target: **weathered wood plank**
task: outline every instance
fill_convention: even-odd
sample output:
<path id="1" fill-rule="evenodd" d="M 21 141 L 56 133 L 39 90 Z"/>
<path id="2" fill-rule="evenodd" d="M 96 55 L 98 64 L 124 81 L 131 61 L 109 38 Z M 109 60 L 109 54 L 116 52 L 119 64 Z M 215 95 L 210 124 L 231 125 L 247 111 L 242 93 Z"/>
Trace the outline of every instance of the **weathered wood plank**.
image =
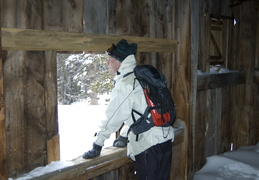
<path id="1" fill-rule="evenodd" d="M 254 75 L 253 79 L 255 83 L 259 83 L 259 71 L 256 71 L 255 70 Z"/>
<path id="2" fill-rule="evenodd" d="M 5 117 L 5 113 L 4 94 L 4 82 L 3 59 L 3 55 L 1 39 L 3 39 L 2 38 L 0 33 L 0 143 L 1 141 L 0 150 L 0 179 L 8 179 L 8 167 L 7 158 L 8 160 L 7 153 L 7 143 L 6 134 Z M 1 5 L 2 1 L 0 0 L 0 28 L 1 26 Z M 0 32 L 1 33 L 1 29 Z"/>
<path id="3" fill-rule="evenodd" d="M 55 171 L 44 174 L 33 178 L 35 180 L 46 180 L 44 179 L 53 180 L 68 180 L 90 179 L 119 168 L 133 163 L 133 161 L 126 156 L 127 149 L 123 148 L 109 147 L 110 148 L 105 148 L 102 152 L 100 156 L 93 159 L 83 159 L 81 156 L 71 161 L 73 163 L 75 163 L 71 166 L 59 169 Z M 176 145 L 181 144 L 184 140 L 184 136 L 186 139 L 185 130 L 185 126 L 182 125 L 182 121 L 178 120 L 176 124 L 175 135 L 175 140 L 173 144 L 173 150 Z"/>
<path id="4" fill-rule="evenodd" d="M 23 81 L 24 73 L 23 69 L 25 69 L 24 64 L 25 66 L 25 53 L 20 51 L 11 51 L 13 52 L 8 52 L 8 54 L 4 64 L 4 80 L 5 102 L 5 115 L 7 131 L 7 140 L 8 142 L 7 151 L 11 156 L 8 157 L 8 168 L 9 176 L 13 176 L 20 172 L 24 172 L 25 167 L 24 154 L 25 151 L 24 138 L 26 127 L 23 119 L 25 119 L 24 112 L 25 111 L 24 102 L 25 95 L 24 90 L 24 85 Z M 16 163 L 21 162 L 23 163 Z"/>
<path id="5" fill-rule="evenodd" d="M 6 179 L 8 178 L 7 157 L 7 144 L 6 135 L 5 116 L 5 111 L 4 96 L 4 92 L 3 73 L 3 60 L 2 56 L 1 45 L 0 46 L 0 140 L 1 144 L 0 149 L 0 179 Z M 0 40 L 1 42 L 1 38 L 0 36 Z"/>
<path id="6" fill-rule="evenodd" d="M 59 134 L 56 134 L 56 135 L 51 138 L 51 139 L 47 141 L 47 149 L 48 155 L 47 153 L 48 162 L 47 162 L 48 164 L 52 162 L 53 161 L 61 160 L 60 159 L 60 151 Z"/>
<path id="7" fill-rule="evenodd" d="M 7 52 L 7 55 L 3 65 L 4 67 L 4 81 L 5 103 L 5 117 L 7 141 L 7 153 L 11 156 L 8 156 L 8 177 L 14 176 L 20 173 L 24 173 L 26 168 L 27 162 L 25 162 L 25 155 L 26 149 L 24 140 L 26 129 L 27 129 L 25 123 L 24 119 L 26 119 L 24 114 L 25 110 L 24 101 L 25 94 L 24 87 L 24 78 L 26 62 L 25 59 L 25 52 L 17 51 L 13 51 L 11 52 Z M 1 5 L 2 9 L 2 16 L 3 14 L 1 25 L 3 27 L 9 26 L 10 27 L 21 27 L 24 20 L 22 10 L 18 10 L 21 5 L 21 1 L 17 2 L 15 8 L 10 8 L 14 5 L 14 1 L 9 1 L 3 0 Z"/>
<path id="8" fill-rule="evenodd" d="M 20 120 L 24 125 L 23 130 L 24 128 L 24 136 L 19 140 L 23 142 L 24 147 L 24 151 L 22 154 L 21 152 L 17 153 L 23 158 L 23 170 L 15 172 L 18 174 L 29 171 L 40 165 L 43 165 L 47 163 L 46 140 L 46 120 L 45 116 L 46 112 L 45 103 L 44 75 L 44 69 L 45 59 L 44 52 L 36 52 L 28 51 L 24 53 L 24 66 L 19 68 L 26 68 L 20 70 L 24 72 L 22 79 L 23 83 L 22 89 L 24 94 L 24 98 L 21 102 L 23 103 L 24 107 L 24 111 L 20 111 L 23 116 Z M 24 19 L 26 28 L 37 29 L 43 29 L 42 20 L 42 16 L 43 11 L 41 2 L 26 1 L 25 4 L 21 3 L 19 7 L 22 13 L 24 13 Z M 17 162 L 14 158 L 13 161 L 13 166 L 15 166 Z M 16 123 L 13 120 L 12 123 Z"/>
<path id="9" fill-rule="evenodd" d="M 242 83 L 244 83 L 245 79 L 245 77 L 244 73 L 238 72 L 232 72 L 230 73 L 226 73 L 212 74 L 198 75 L 198 82 L 197 89 L 198 91 L 212 89 L 219 88 L 223 87 L 236 85 Z"/>
<path id="10" fill-rule="evenodd" d="M 24 137 L 19 140 L 23 141 L 25 150 L 23 153 L 19 153 L 22 158 L 24 158 L 24 164 L 23 169 L 20 173 L 24 171 L 27 172 L 36 167 L 47 163 L 47 157 L 46 146 L 47 142 L 46 131 L 46 121 L 45 114 L 46 116 L 45 100 L 44 77 L 44 70 L 45 63 L 44 52 L 35 52 L 29 51 L 25 53 L 25 67 L 26 71 L 23 77 L 23 85 L 22 89 L 24 92 L 24 98 L 22 102 L 24 106 L 24 110 L 20 113 L 25 117 L 19 120 L 24 124 Z M 16 119 L 11 123 L 15 123 Z M 17 163 L 14 158 L 14 163 Z M 15 166 L 15 164 L 12 165 Z"/>
<path id="11" fill-rule="evenodd" d="M 46 113 L 45 115 L 46 121 L 47 155 L 48 163 L 52 161 L 56 161 L 60 159 L 60 149 L 58 129 L 58 125 L 57 90 L 57 70 L 56 51 L 45 51 L 44 54 L 45 61 L 44 64 L 44 83 L 45 103 Z M 43 16 L 42 23 L 45 30 L 65 31 L 70 32 L 74 32 L 81 33 L 83 30 L 83 12 L 84 2 L 81 0 L 75 0 L 71 1 L 43 1 L 42 6 L 44 13 L 41 15 Z M 52 18 L 54 17 L 60 17 L 58 18 Z"/>
<path id="12" fill-rule="evenodd" d="M 233 68 L 238 69 L 244 71 L 245 75 L 245 83 L 232 90 L 231 94 L 233 102 L 233 110 L 231 120 L 231 138 L 236 148 L 246 145 L 251 145 L 251 142 L 258 141 L 254 135 L 255 128 L 257 119 L 253 118 L 254 109 L 256 109 L 259 107 L 253 107 L 254 98 L 253 93 L 253 78 L 255 63 L 256 32 L 256 28 L 255 24 L 259 21 L 255 18 L 257 13 L 255 6 L 255 1 L 246 1 L 240 6 L 235 6 L 235 17 L 238 21 L 243 23 L 237 23 L 234 30 L 234 40 L 236 40 L 234 46 L 234 57 L 235 57 L 231 63 Z"/>
<path id="13" fill-rule="evenodd" d="M 84 32 L 87 33 L 91 33 L 106 34 L 107 32 L 106 33 L 107 27 L 106 29 L 107 23 L 109 20 L 110 22 L 109 16 L 110 18 L 109 13 L 106 12 L 110 10 L 110 7 L 106 7 L 109 5 L 107 4 L 116 3 L 116 1 L 111 2 L 106 0 L 100 0 L 96 1 L 88 0 L 84 0 L 85 4 L 84 9 Z M 98 9 L 101 7 L 103 7 L 101 11 Z"/>
<path id="14" fill-rule="evenodd" d="M 127 39 L 130 43 L 134 42 L 138 44 L 138 52 L 175 52 L 178 43 L 176 40 L 153 38 L 140 37 L 132 36 L 118 36 L 114 35 L 94 34 L 74 33 L 54 31 L 48 31 L 28 29 L 2 28 L 2 48 L 5 50 L 24 50 L 37 51 L 41 50 L 44 51 L 48 50 L 61 51 L 106 51 L 110 47 L 111 43 L 116 43 L 123 38 Z"/>
<path id="15" fill-rule="evenodd" d="M 202 127 L 201 123 L 202 119 L 198 118 L 196 118 L 199 113 L 198 111 L 197 113 L 197 107 L 201 107 L 198 104 L 199 100 L 197 97 L 197 71 L 199 56 L 199 50 L 200 46 L 199 41 L 200 38 L 204 38 L 204 35 L 200 35 L 199 30 L 200 32 L 201 26 L 201 19 L 199 15 L 200 13 L 199 11 L 202 4 L 198 1 L 190 1 L 190 9 L 192 9 L 190 13 L 191 13 L 190 18 L 190 24 L 191 28 L 190 32 L 191 48 L 190 73 L 190 78 L 189 76 L 190 82 L 190 116 L 191 122 L 190 120 L 189 129 L 190 133 L 188 138 L 191 138 L 196 140 L 198 137 L 199 141 L 199 145 L 204 143 L 204 138 L 200 136 L 199 136 L 202 131 L 197 129 L 197 127 Z M 193 139 L 193 141 L 188 143 L 188 150 L 191 154 L 192 152 L 192 157 L 188 157 L 187 161 L 192 161 L 192 164 L 196 164 L 191 167 L 186 167 L 186 169 L 190 169 L 193 172 L 195 172 L 199 166 L 199 161 L 198 157 L 201 157 L 198 155 L 204 151 L 200 148 L 204 148 L 204 146 L 202 146 L 198 145 Z"/>
<path id="16" fill-rule="evenodd" d="M 174 16 L 173 21 L 173 31 L 175 32 L 172 37 L 175 39 L 179 40 L 179 46 L 175 54 L 175 59 L 172 63 L 174 75 L 173 74 L 174 81 L 172 86 L 174 87 L 173 96 L 176 104 L 177 110 L 177 117 L 180 117 L 186 124 L 186 129 L 188 136 L 188 142 L 180 144 L 179 150 L 175 152 L 172 167 L 172 179 L 183 179 L 187 177 L 189 172 L 192 173 L 193 169 L 192 167 L 193 161 L 193 141 L 189 139 L 193 139 L 192 128 L 192 119 L 190 106 L 192 99 L 191 68 L 191 18 L 191 6 L 189 0 L 175 0 L 173 6 L 173 12 Z M 180 161 L 182 163 L 176 163 Z"/>
<path id="17" fill-rule="evenodd" d="M 132 164 L 122 167 L 121 166 L 118 170 L 118 178 L 116 179 L 120 180 L 124 179 L 131 180 L 136 180 L 135 168 L 135 164 L 134 163 L 130 163 Z"/>
<path id="18" fill-rule="evenodd" d="M 9 177 L 15 177 L 22 173 L 28 172 L 38 166 L 46 165 L 50 160 L 59 160 L 59 145 L 57 136 L 58 132 L 57 109 L 57 100 L 56 52 L 22 51 L 8 51 L 7 59 L 4 64 L 5 92 L 7 138 L 8 152 L 8 169 Z M 82 11 L 82 0 L 64 1 L 10 1 L 4 0 L 2 4 L 3 12 L 1 13 L 4 17 L 2 23 L 2 27 L 14 28 L 43 29 L 67 31 L 72 30 L 78 32 L 82 31 Z"/>

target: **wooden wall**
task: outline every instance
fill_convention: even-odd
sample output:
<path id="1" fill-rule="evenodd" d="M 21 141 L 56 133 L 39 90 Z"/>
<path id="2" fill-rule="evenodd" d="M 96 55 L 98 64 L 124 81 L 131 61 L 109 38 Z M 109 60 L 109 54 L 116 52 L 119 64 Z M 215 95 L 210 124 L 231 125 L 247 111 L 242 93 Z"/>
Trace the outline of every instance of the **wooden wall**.
<path id="1" fill-rule="evenodd" d="M 195 118 L 193 121 L 194 126 L 193 135 L 195 133 L 193 153 L 194 157 L 193 172 L 197 171 L 206 161 L 206 157 L 224 152 L 230 150 L 232 143 L 235 149 L 239 148 L 240 146 L 253 145 L 259 141 L 258 130 L 258 82 L 254 83 L 254 75 L 255 71 L 258 67 L 257 58 L 255 57 L 258 52 L 258 47 L 256 51 L 256 38 L 258 38 L 258 27 L 259 23 L 258 16 L 258 1 L 249 1 L 235 4 L 234 1 L 200 1 L 199 20 L 200 27 L 199 36 L 199 46 L 198 63 L 197 65 L 198 69 L 204 72 L 209 72 L 209 58 L 212 54 L 208 51 L 208 46 L 212 47 L 212 44 L 208 44 L 210 36 L 209 32 L 211 27 L 207 19 L 211 14 L 221 16 L 226 16 L 220 18 L 222 22 L 222 42 L 220 45 L 222 56 L 223 66 L 231 70 L 237 70 L 245 74 L 244 75 L 238 85 L 233 85 L 229 84 L 221 88 L 206 90 L 198 90 L 196 99 Z M 237 23 L 235 26 L 231 17 L 235 19 Z"/>
<path id="2" fill-rule="evenodd" d="M 193 158 L 192 171 L 188 171 L 190 176 L 204 165 L 206 161 L 206 157 L 223 152 L 230 149 L 230 145 L 228 133 L 229 112 L 231 108 L 229 99 L 230 93 L 229 88 L 222 89 L 221 88 L 198 91 L 196 83 L 194 87 L 197 91 L 196 97 L 195 99 L 194 116 L 192 120 L 193 127 L 192 132 L 194 136 L 193 139 L 193 146 L 192 150 Z M 197 14 L 199 18 L 192 23 L 199 24 L 198 36 L 195 41 L 197 42 L 191 45 L 194 47 L 198 46 L 195 56 L 192 61 L 197 61 L 196 64 L 197 69 L 205 73 L 210 73 L 210 58 L 214 53 L 213 49 L 215 49 L 211 41 L 211 15 L 218 16 L 218 17 L 223 16 L 233 17 L 233 9 L 229 8 L 231 1 L 199 1 L 198 5 L 196 4 L 198 10 Z M 233 19 L 231 20 L 220 18 L 218 19 L 226 23 L 221 26 L 222 28 L 226 26 L 231 25 L 229 29 L 230 32 L 233 25 Z M 225 57 L 228 52 L 223 52 L 222 49 L 226 49 L 226 45 L 218 44 L 218 45 L 221 50 L 222 60 L 226 61 Z M 229 67 L 224 64 L 223 67 Z M 229 40 L 227 43 L 232 44 Z M 223 35 L 226 33 L 222 31 Z"/>
<path id="3" fill-rule="evenodd" d="M 256 47 L 258 44 L 256 30 L 258 33 L 259 23 L 259 19 L 255 18 L 258 16 L 259 9 L 258 8 L 258 2 L 253 1 L 251 2 L 242 3 L 242 6 L 235 7 L 235 14 L 237 14 L 237 24 L 234 30 L 234 54 L 233 61 L 230 66 L 245 72 L 245 83 L 232 90 L 233 109 L 233 113 L 232 124 L 235 128 L 235 130 L 232 130 L 231 135 L 234 144 L 238 147 L 242 145 L 247 145 L 254 144 L 258 142 L 259 135 L 258 126 L 258 101 L 255 100 L 258 99 L 258 82 L 254 84 L 254 78 L 253 78 L 256 68 L 258 68 L 258 56 L 256 60 L 256 53 L 258 54 Z"/>
<path id="4" fill-rule="evenodd" d="M 212 1 L 204 0 L 195 1 L 183 0 L 165 0 L 159 1 L 147 0 L 124 2 L 126 1 L 103 1 L 106 8 L 102 13 L 96 13 L 94 9 L 98 9 L 100 2 L 85 0 L 87 5 L 85 11 L 89 13 L 84 16 L 86 24 L 84 32 L 95 32 L 140 36 L 174 39 L 179 41 L 176 53 L 138 53 L 138 64 L 148 63 L 153 64 L 164 72 L 169 80 L 169 86 L 172 91 L 177 107 L 177 116 L 186 123 L 188 135 L 185 142 L 175 147 L 173 160 L 172 177 L 176 179 L 191 178 L 195 172 L 205 164 L 206 157 L 230 150 L 232 142 L 236 149 L 242 145 L 251 145 L 258 142 L 258 101 L 258 84 L 253 83 L 253 75 L 256 62 L 255 54 L 258 58 L 258 47 L 255 51 L 258 36 L 255 31 L 258 26 L 258 12 L 257 8 L 259 2 L 253 1 L 234 4 L 233 0 L 216 0 Z M 210 72 L 210 64 L 218 55 L 218 62 L 223 63 L 223 67 L 244 73 L 245 78 L 241 73 L 235 79 L 236 74 L 225 74 L 223 78 L 215 76 L 211 83 L 219 84 L 213 88 L 207 88 L 203 86 L 199 86 L 201 78 L 196 71 Z M 219 27 L 213 27 L 211 16 L 221 21 L 219 32 L 211 32 Z M 211 33 L 214 33 L 215 41 L 211 40 Z M 239 22 L 234 27 L 234 17 Z M 101 19 L 102 25 L 94 26 L 99 23 Z M 242 47 L 250 47 L 248 51 Z M 218 47 L 212 44 L 217 43 Z M 226 82 L 226 78 L 231 80 Z"/>
<path id="5" fill-rule="evenodd" d="M 1 50 L 0 57 L 0 144 L 1 142 L 0 149 L 0 179 L 7 179 L 8 175 L 7 158 L 7 147 L 6 130 L 5 125 L 4 100 L 4 90 L 3 83 L 4 79 L 3 72 L 3 62 L 4 54 L 2 50 L 2 39 L 0 35 L 0 52 Z M 0 5 L 0 23 L 1 21 L 1 13 L 2 9 Z M 0 3 L 1 5 L 1 0 Z M 1 24 L 0 26 L 1 28 Z M 1 33 L 1 29 L 0 31 Z"/>
<path id="6" fill-rule="evenodd" d="M 194 173 L 204 165 L 208 156 L 230 150 L 231 142 L 237 148 L 243 145 L 253 145 L 259 141 L 259 88 L 259 50 L 258 46 L 259 38 L 259 26 L 258 1 L 254 0 L 235 4 L 235 0 L 135 0 L 129 1 L 115 0 L 88 0 L 42 1 L 24 0 L 19 1 L 9 0 L 2 0 L 1 27 L 27 28 L 49 30 L 56 30 L 93 33 L 174 39 L 178 40 L 179 44 L 175 53 L 137 53 L 138 64 L 153 64 L 164 72 L 168 80 L 168 85 L 173 94 L 177 107 L 177 117 L 186 127 L 185 131 L 184 142 L 174 146 L 173 158 L 171 175 L 172 179 L 191 179 Z M 7 57 L 3 60 L 4 74 L 5 121 L 6 126 L 8 159 L 3 152 L 8 161 L 9 176 L 15 176 L 39 166 L 57 158 L 58 150 L 57 106 L 56 97 L 56 71 L 55 52 L 49 52 L 7 51 Z M 198 70 L 208 73 L 212 59 L 218 56 L 219 50 L 221 55 L 220 60 L 225 67 L 239 72 L 220 75 L 207 74 L 206 77 L 197 73 Z M 220 21 L 221 36 L 216 36 L 215 41 L 211 40 L 212 20 L 211 15 Z M 126 169 L 120 169 L 119 176 L 124 174 Z M 233 18 L 237 19 L 237 24 L 233 26 Z M 113 176 L 116 175 L 117 171 L 109 173 Z M 218 49 L 212 44 L 218 42 Z"/>
<path id="7" fill-rule="evenodd" d="M 177 49 L 177 53 L 138 53 L 137 58 L 138 64 L 153 64 L 164 72 L 168 80 L 168 87 L 172 90 L 177 106 L 177 114 L 178 118 L 184 120 L 190 127 L 190 105 L 186 102 L 190 102 L 190 97 L 191 86 L 189 78 L 191 74 L 190 53 L 190 1 L 186 0 L 174 0 L 170 1 L 166 0 L 159 1 L 151 0 L 115 1 L 108 1 L 102 0 L 102 2 L 97 1 L 85 0 L 85 22 L 84 31 L 92 33 L 101 33 L 123 35 L 138 36 L 173 39 L 177 39 L 179 42 Z M 188 145 L 187 144 L 181 144 L 174 147 L 174 157 L 171 177 L 175 179 L 182 179 L 187 176 L 187 164 L 189 160 L 187 153 Z M 102 13 L 95 10 L 105 6 Z"/>
<path id="8" fill-rule="evenodd" d="M 7 135 L 7 141 L 8 165 L 9 177 L 13 177 L 31 170 L 38 166 L 43 166 L 53 160 L 59 160 L 59 141 L 57 117 L 57 97 L 56 52 L 46 51 L 8 51 L 7 56 L 3 63 L 4 75 L 5 120 Z M 82 32 L 82 12 L 83 2 L 79 0 L 67 1 L 23 0 L 19 1 L 11 0 L 3 0 L 1 5 L 2 9 L 2 17 L 1 26 L 6 27 L 30 29 L 56 30 Z"/>

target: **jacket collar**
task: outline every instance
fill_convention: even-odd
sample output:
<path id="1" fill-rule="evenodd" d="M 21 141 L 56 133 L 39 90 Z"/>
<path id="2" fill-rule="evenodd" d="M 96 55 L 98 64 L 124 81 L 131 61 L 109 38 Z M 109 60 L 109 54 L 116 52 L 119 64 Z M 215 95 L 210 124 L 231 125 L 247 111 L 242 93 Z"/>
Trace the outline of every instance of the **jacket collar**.
<path id="1" fill-rule="evenodd" d="M 136 60 L 134 55 L 131 55 L 127 56 L 123 62 L 121 64 L 120 69 L 119 67 L 118 72 L 114 79 L 117 80 L 122 77 L 126 74 L 133 71 L 133 70 L 136 65 Z"/>

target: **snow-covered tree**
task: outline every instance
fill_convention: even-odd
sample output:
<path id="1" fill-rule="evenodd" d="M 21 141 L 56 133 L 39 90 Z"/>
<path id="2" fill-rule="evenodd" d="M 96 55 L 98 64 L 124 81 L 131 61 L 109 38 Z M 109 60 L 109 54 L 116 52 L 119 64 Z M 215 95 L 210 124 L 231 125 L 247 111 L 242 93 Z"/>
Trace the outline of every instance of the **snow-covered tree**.
<path id="1" fill-rule="evenodd" d="M 77 101 L 81 101 L 90 100 L 91 104 L 98 104 L 98 94 L 102 94 L 110 92 L 113 87 L 113 78 L 111 74 L 109 74 L 108 69 L 106 63 L 107 55 L 103 54 L 86 54 L 74 54 L 70 55 L 64 54 L 58 54 L 57 58 L 58 84 L 58 100 L 60 104 L 70 104 Z"/>

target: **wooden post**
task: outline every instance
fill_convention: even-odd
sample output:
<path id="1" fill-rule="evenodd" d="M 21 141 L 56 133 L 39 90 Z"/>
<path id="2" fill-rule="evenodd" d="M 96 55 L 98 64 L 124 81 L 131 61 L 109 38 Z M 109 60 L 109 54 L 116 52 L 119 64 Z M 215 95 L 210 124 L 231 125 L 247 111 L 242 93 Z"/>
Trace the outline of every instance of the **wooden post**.
<path id="1" fill-rule="evenodd" d="M 1 144 L 0 149 L 0 179 L 8 179 L 8 175 L 7 160 L 6 142 L 6 133 L 5 122 L 4 103 L 4 94 L 3 71 L 3 54 L 1 42 L 1 29 L 0 32 L 0 140 Z M 1 0 L 0 1 L 0 24 L 1 22 Z M 0 26 L 1 28 L 1 24 Z"/>
<path id="2" fill-rule="evenodd" d="M 238 87 L 232 91 L 234 105 L 233 110 L 233 117 L 231 122 L 233 127 L 231 134 L 233 142 L 236 148 L 241 146 L 255 144 L 256 139 L 255 134 L 257 133 L 256 126 L 258 119 L 254 119 L 253 115 L 254 111 L 257 107 L 253 107 L 254 98 L 253 95 L 253 77 L 255 64 L 256 40 L 255 36 L 256 32 L 256 15 L 255 2 L 249 2 L 244 3 L 240 6 L 235 7 L 235 11 L 238 22 L 235 28 L 235 39 L 234 63 L 233 61 L 234 68 L 244 71 L 245 75 L 245 84 Z"/>

